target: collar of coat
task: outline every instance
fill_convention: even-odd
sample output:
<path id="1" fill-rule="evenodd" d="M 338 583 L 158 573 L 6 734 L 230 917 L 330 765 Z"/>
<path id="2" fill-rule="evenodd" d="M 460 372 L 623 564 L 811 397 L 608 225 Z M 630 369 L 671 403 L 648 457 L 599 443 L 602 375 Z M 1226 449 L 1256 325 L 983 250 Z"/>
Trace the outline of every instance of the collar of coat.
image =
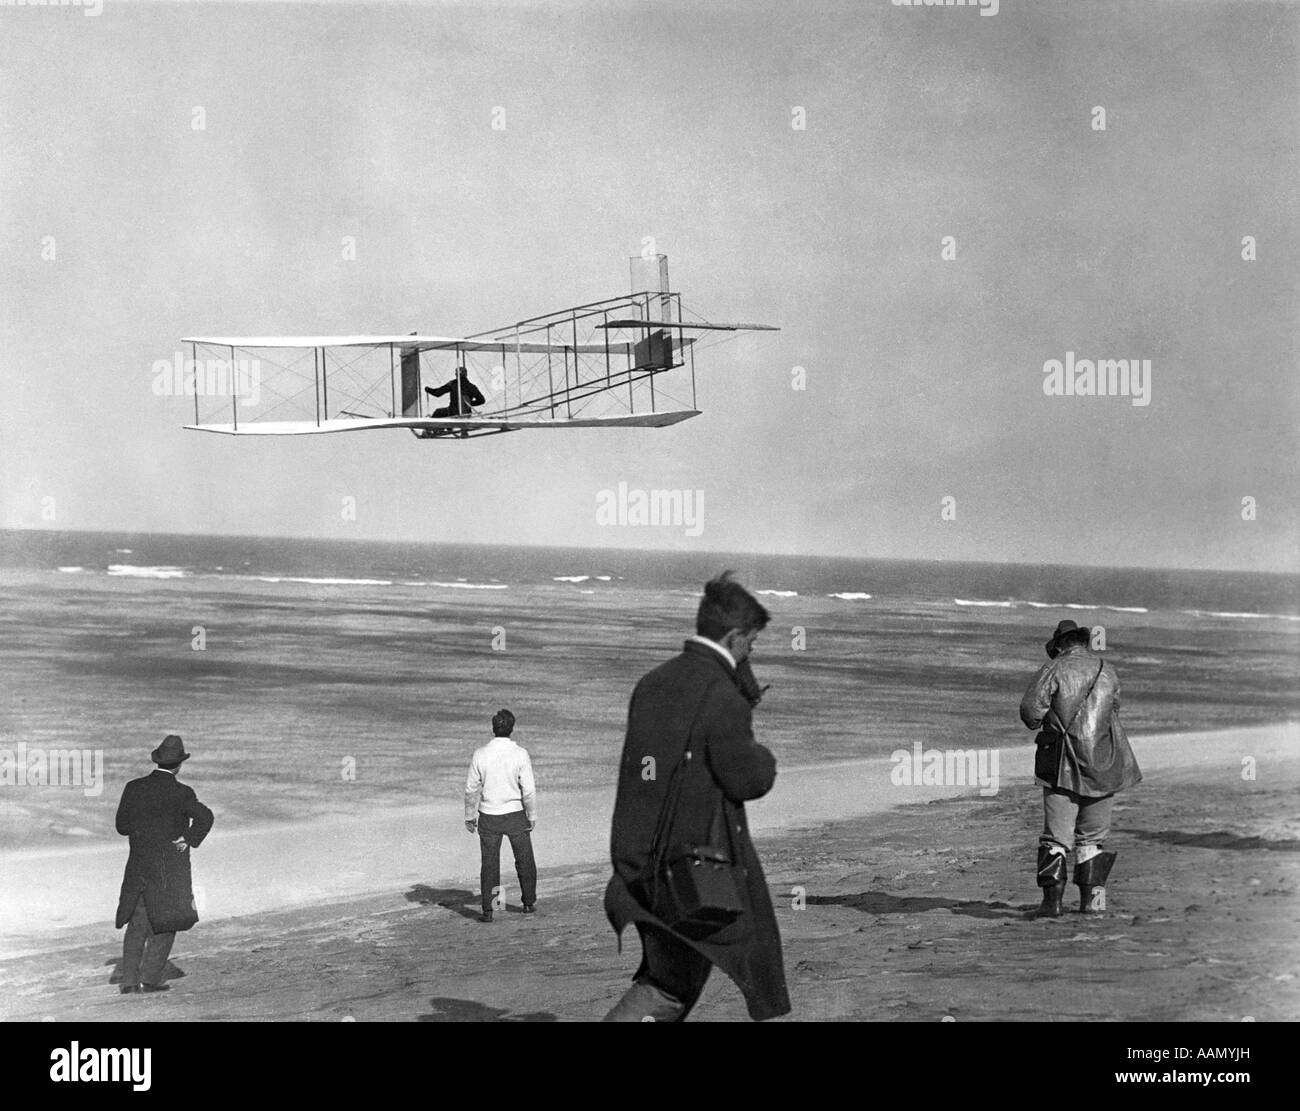
<path id="1" fill-rule="evenodd" d="M 729 675 L 734 675 L 735 665 L 730 656 L 722 646 L 702 638 L 691 637 L 684 642 L 684 651 L 694 655 L 702 655 L 715 661 L 725 668 Z"/>
<path id="2" fill-rule="evenodd" d="M 1078 655 L 1087 658 L 1095 658 L 1090 650 L 1089 646 L 1085 644 L 1072 644 L 1061 650 L 1055 658 L 1059 659 L 1069 656 Z"/>

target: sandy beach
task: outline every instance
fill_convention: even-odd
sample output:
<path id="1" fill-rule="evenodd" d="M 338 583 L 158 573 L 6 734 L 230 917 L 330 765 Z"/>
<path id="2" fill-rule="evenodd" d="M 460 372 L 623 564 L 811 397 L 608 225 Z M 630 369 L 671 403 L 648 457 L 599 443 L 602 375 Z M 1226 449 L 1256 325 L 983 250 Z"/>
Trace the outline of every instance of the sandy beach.
<path id="1" fill-rule="evenodd" d="M 1300 1016 L 1300 951 L 1295 944 L 1296 898 L 1300 880 L 1300 726 L 1292 725 L 1133 737 L 1147 781 L 1119 799 L 1110 846 L 1120 853 L 1105 917 L 1033 921 L 1032 853 L 1041 814 L 1029 767 L 1032 745 L 1000 750 L 998 789 L 895 786 L 888 757 L 783 769 L 770 797 L 750 806 L 751 816 L 782 930 L 795 1020 L 995 1020 L 1002 1019 L 1189 1020 L 1294 1019 Z M 490 927 L 476 923 L 477 850 L 451 801 L 353 819 L 215 832 L 194 860 L 205 920 L 176 942 L 173 991 L 156 997 L 120 997 L 109 983 L 122 943 L 110 923 L 126 845 L 5 854 L 0 860 L 0 884 L 24 895 L 0 906 L 0 1014 L 9 1019 L 152 1020 L 563 1021 L 597 1019 L 620 994 L 638 959 L 635 937 L 620 956 L 601 909 L 611 793 L 585 789 L 546 796 L 536 842 L 543 875 L 538 915 L 503 914 Z M 726 978 L 715 976 L 694 1019 L 744 1019 L 743 999 Z"/>

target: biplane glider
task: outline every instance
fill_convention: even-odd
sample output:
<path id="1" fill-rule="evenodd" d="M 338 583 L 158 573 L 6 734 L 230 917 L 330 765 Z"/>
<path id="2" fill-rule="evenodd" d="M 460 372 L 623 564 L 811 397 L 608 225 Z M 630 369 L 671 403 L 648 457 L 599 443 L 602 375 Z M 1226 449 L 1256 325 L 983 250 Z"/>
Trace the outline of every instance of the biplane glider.
<path id="1" fill-rule="evenodd" d="M 216 364 L 222 369 L 220 390 L 194 389 L 195 419 L 186 429 L 235 435 L 285 436 L 383 429 L 408 429 L 421 438 L 467 438 L 528 429 L 666 427 L 696 416 L 695 345 L 709 333 L 779 330 L 770 325 L 717 323 L 685 317 L 680 294 L 669 289 L 666 256 L 632 260 L 633 293 L 576 306 L 460 338 L 426 334 L 265 337 L 187 337 L 195 369 Z M 449 393 L 450 404 L 440 407 L 437 396 Z"/>

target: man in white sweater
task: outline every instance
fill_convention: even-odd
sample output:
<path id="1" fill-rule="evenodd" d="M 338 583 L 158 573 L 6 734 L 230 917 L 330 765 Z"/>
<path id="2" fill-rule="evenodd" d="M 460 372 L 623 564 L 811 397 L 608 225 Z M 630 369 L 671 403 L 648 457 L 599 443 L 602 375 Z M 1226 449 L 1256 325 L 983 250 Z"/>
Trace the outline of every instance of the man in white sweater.
<path id="1" fill-rule="evenodd" d="M 535 912 L 537 871 L 531 841 L 531 832 L 536 826 L 534 777 L 528 752 L 511 739 L 516 718 L 508 709 L 501 709 L 492 717 L 493 741 L 475 750 L 468 773 L 465 795 L 465 822 L 468 832 L 479 834 L 481 853 L 481 882 L 482 922 L 492 922 L 494 906 L 506 904 L 500 886 L 500 847 L 503 836 L 510 840 L 521 890 L 524 914 Z"/>

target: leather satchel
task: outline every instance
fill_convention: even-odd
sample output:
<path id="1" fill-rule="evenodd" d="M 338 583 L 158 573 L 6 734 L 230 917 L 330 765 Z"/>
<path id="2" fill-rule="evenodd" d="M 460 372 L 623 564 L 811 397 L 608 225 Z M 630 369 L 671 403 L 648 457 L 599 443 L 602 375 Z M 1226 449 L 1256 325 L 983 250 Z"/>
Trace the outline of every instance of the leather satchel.
<path id="1" fill-rule="evenodd" d="M 672 774 L 667 795 L 653 835 L 646 872 L 640 884 L 649 909 L 668 926 L 688 936 L 704 937 L 734 922 L 745 910 L 727 823 L 721 811 L 713 815 L 707 844 L 673 842 L 673 826 L 685 778 L 691 767 L 693 755 L 688 745 Z"/>
<path id="2" fill-rule="evenodd" d="M 708 844 L 677 844 L 666 853 L 662 866 L 661 906 L 655 911 L 666 923 L 686 933 L 707 934 L 728 925 L 743 913 L 744 909 L 730 845 L 723 845 L 727 838 L 719 836 L 719 827 L 726 823 L 714 820 Z M 691 754 L 688 750 L 683 759 L 683 769 L 689 765 Z"/>

